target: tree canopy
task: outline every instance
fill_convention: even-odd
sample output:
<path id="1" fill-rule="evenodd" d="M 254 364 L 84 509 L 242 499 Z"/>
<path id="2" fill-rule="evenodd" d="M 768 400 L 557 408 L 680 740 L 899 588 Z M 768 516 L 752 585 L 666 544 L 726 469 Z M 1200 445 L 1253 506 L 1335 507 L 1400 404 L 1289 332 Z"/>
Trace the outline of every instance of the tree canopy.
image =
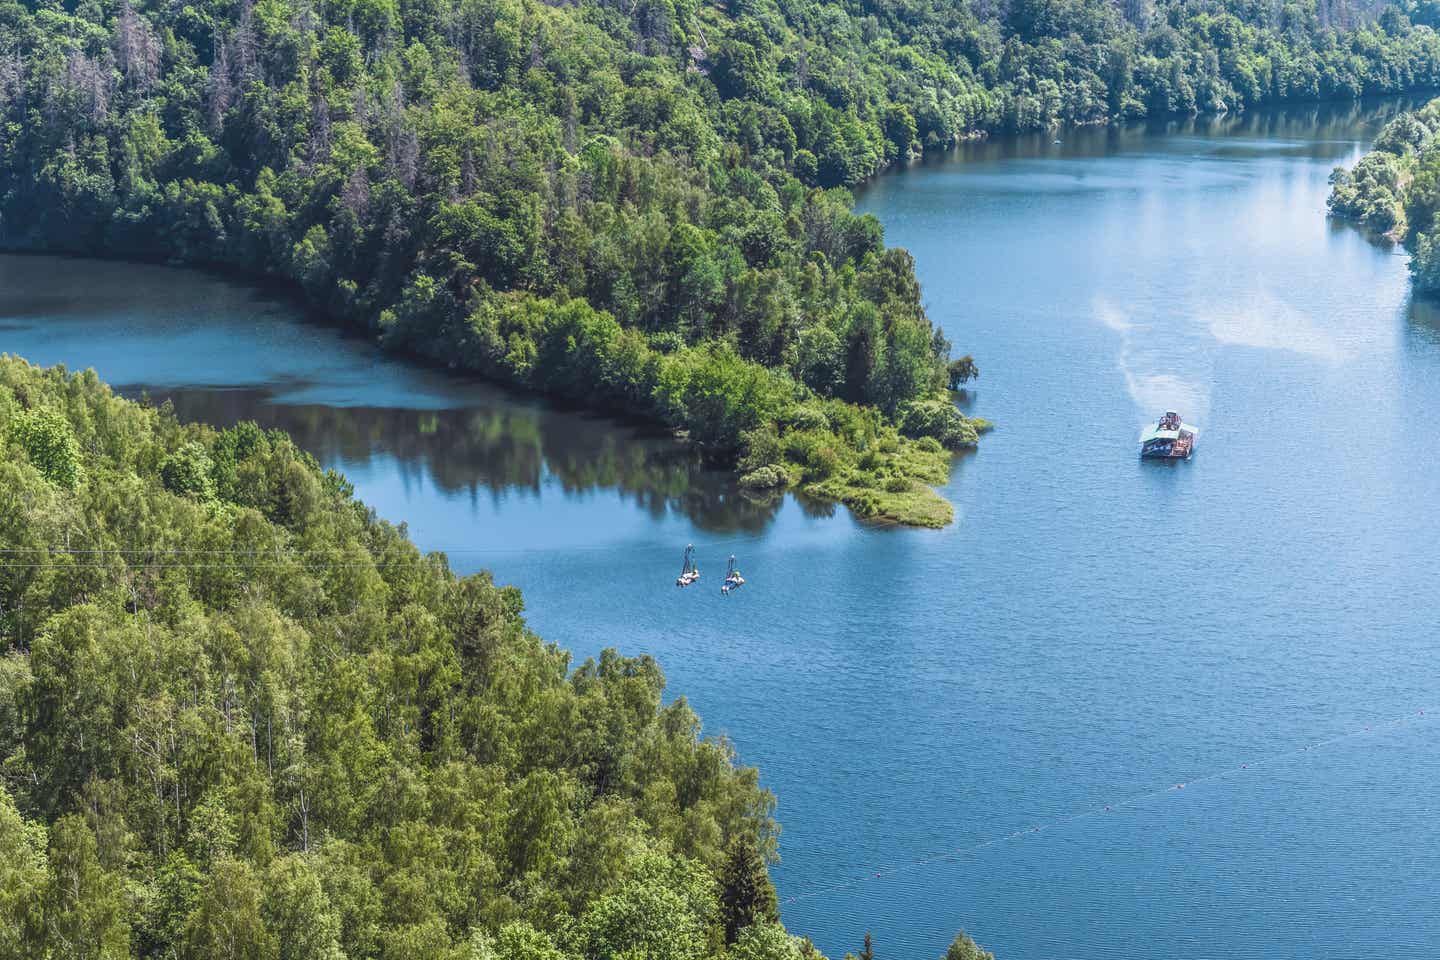
<path id="1" fill-rule="evenodd" d="M 287 280 L 327 314 L 370 331 L 386 344 L 517 385 L 654 419 L 684 431 L 718 461 L 739 464 L 753 486 L 799 485 L 870 515 L 944 524 L 951 512 L 925 485 L 943 480 L 947 462 L 916 441 L 969 447 L 982 426 L 952 411 L 906 412 L 938 400 L 965 369 L 949 367 L 951 346 L 927 318 L 909 255 L 886 247 L 877 220 L 853 214 L 847 188 L 921 149 L 987 131 L 1390 91 L 1440 83 L 1440 42 L 1430 1 L 1379 8 L 1364 0 L 1013 0 L 905 0 L 887 5 L 813 0 L 749 0 L 719 5 L 667 0 L 550 5 L 537 0 L 197 0 L 6 0 L 0 17 L 0 246 L 174 259 Z"/>
<path id="2" fill-rule="evenodd" d="M 774 800 L 724 739 L 706 737 L 683 697 L 663 702 L 664 678 L 655 660 L 607 651 L 578 665 L 525 628 L 519 591 L 496 585 L 489 573 L 457 578 L 441 554 L 424 554 L 354 497 L 344 477 L 321 469 L 283 433 L 243 423 L 221 432 L 115 396 L 92 372 L 73 375 L 0 354 L 0 960 L 167 958 L 277 960 L 824 960 L 811 942 L 785 931 L 767 865 L 775 856 Z M 30 448 L 30 425 L 62 438 L 74 469 L 57 473 Z"/>
<path id="3" fill-rule="evenodd" d="M 1331 177 L 1331 192 L 1328 202 L 1331 215 L 1358 223 L 1372 233 L 1403 244 L 1411 251 L 1410 272 L 1417 290 L 1430 295 L 1440 293 L 1440 236 L 1436 227 L 1436 215 L 1440 210 L 1440 147 L 1436 143 L 1436 133 L 1440 131 L 1440 98 L 1415 111 L 1403 113 L 1387 123 L 1376 138 L 1373 149 L 1359 159 L 1352 169 L 1337 167 Z"/>
<path id="4" fill-rule="evenodd" d="M 520 594 L 483 574 L 457 578 L 440 555 L 424 555 L 283 435 L 245 424 L 220 432 L 115 397 L 94 376 L 0 360 L 0 957 L 476 958 L 711 957 L 761 923 L 766 959 L 800 949 L 777 922 L 766 866 L 776 847 L 773 799 L 723 739 L 706 737 L 684 698 L 663 701 L 664 679 L 655 661 L 609 651 L 581 664 L 525 629 Z M 57 473 L 32 450 L 28 426 L 63 435 L 77 468 Z"/>

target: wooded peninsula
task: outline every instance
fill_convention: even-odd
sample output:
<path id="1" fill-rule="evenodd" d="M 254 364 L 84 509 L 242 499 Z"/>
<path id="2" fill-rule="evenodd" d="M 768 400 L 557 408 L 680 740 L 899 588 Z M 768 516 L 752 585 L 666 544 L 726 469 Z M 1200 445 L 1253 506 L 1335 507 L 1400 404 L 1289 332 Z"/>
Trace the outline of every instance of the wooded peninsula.
<path id="1" fill-rule="evenodd" d="M 1440 84 L 1434 2 L 1376 6 L 1338 2 L 1031 0 L 875 4 L 753 0 L 718 6 L 660 0 L 550 5 L 533 0 L 216 0 L 192 4 L 45 0 L 0 7 L 0 247 L 177 260 L 286 281 L 325 315 L 371 331 L 384 345 L 556 397 L 653 419 L 686 434 L 755 489 L 791 486 L 849 504 L 858 515 L 940 527 L 954 512 L 930 487 L 946 480 L 953 450 L 974 445 L 985 423 L 962 416 L 946 393 L 979 373 L 928 320 L 910 256 L 885 246 L 878 221 L 851 213 L 850 187 L 917 152 L 981 133 L 1396 91 Z"/>
<path id="2" fill-rule="evenodd" d="M 1350 169 L 1337 168 L 1332 175 L 1328 206 L 1333 216 L 1358 223 L 1374 235 L 1403 244 L 1412 255 L 1409 265 L 1414 288 L 1425 294 L 1440 294 L 1440 237 L 1434 232 L 1436 212 L 1440 210 L 1440 149 L 1434 136 L 1440 129 L 1440 98 L 1415 111 L 1403 113 L 1386 124 L 1374 141 L 1374 147 Z"/>
<path id="3" fill-rule="evenodd" d="M 706 736 L 683 698 L 663 703 L 664 677 L 651 657 L 626 658 L 611 650 L 581 665 L 525 628 L 519 591 L 495 586 L 489 574 L 455 577 L 442 554 L 424 555 L 286 437 L 245 423 L 220 432 L 114 396 L 97 378 L 0 356 L 0 636 L 7 638 L 0 683 L 0 958 L 230 957 L 251 960 L 566 960 L 572 958 L 800 960 L 820 953 L 783 929 L 766 864 L 775 854 L 774 800 L 724 740 Z M 960 960 L 987 956 L 962 936 L 950 952 Z"/>
<path id="4" fill-rule="evenodd" d="M 987 425 L 960 413 L 952 395 L 980 372 L 929 320 L 911 256 L 887 245 L 877 219 L 854 214 L 850 189 L 895 163 L 985 132 L 1211 112 L 1440 86 L 1438 3 L 1332 0 L 740 0 L 716 5 L 680 0 L 194 0 L 32 0 L 0 3 L 0 248 L 176 261 L 281 282 L 321 313 L 408 354 L 588 407 L 639 416 L 682 433 L 752 489 L 798 488 L 876 519 L 943 527 L 954 511 L 933 489 Z M 580 664 L 527 629 L 520 592 L 421 552 L 283 433 L 243 423 L 220 431 L 114 395 L 95 375 L 0 360 L 0 958 L 335 960 L 819 960 L 813 944 L 785 929 L 768 869 L 778 851 L 774 798 L 679 697 L 667 703 L 659 665 L 610 650 Z M 1355 173 L 1336 175 L 1333 210 L 1417 240 L 1416 279 L 1440 287 L 1440 255 L 1431 236 L 1440 158 L 1437 105 L 1392 122 Z M 970 938 L 957 935 L 946 960 L 989 960 Z"/>

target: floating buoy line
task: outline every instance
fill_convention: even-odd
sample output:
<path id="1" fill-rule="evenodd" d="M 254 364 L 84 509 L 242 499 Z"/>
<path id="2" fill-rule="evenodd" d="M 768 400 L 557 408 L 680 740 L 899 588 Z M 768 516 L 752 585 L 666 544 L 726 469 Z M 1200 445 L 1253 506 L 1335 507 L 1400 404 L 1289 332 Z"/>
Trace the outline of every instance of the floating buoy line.
<path id="1" fill-rule="evenodd" d="M 1368 723 L 1359 728 L 1189 779 L 1085 808 L 995 837 L 870 869 L 865 873 L 817 886 L 780 899 L 781 906 L 791 904 L 877 880 L 914 872 L 933 864 L 957 861 L 983 850 L 1086 819 L 1101 817 L 1117 809 L 1135 805 L 1179 792 L 1195 785 L 1242 774 L 1261 766 L 1278 762 L 1347 740 L 1415 724 L 1430 718 L 1434 709 L 1419 709 L 1388 720 Z"/>

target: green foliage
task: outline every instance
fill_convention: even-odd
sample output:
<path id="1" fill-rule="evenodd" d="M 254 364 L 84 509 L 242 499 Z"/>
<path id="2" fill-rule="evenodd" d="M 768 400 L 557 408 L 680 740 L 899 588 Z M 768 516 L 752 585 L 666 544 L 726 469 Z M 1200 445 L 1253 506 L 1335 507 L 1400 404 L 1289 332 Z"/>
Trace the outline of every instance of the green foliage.
<path id="1" fill-rule="evenodd" d="M 1414 239 L 1414 253 L 1411 260 L 1410 267 L 1412 278 L 1417 290 L 1430 295 L 1440 293 L 1440 245 L 1434 232 L 1418 234 Z"/>
<path id="2" fill-rule="evenodd" d="M 950 390 L 957 390 L 966 383 L 979 377 L 980 371 L 972 356 L 966 355 L 948 363 L 947 371 L 948 381 Z"/>
<path id="3" fill-rule="evenodd" d="M 0 358 L 0 393 L 54 414 L 72 437 L 85 483 L 64 490 L 40 475 L 19 443 L 0 455 L 0 550 L 24 550 L 36 560 L 0 576 L 0 957 L 191 957 L 575 960 L 609 957 L 719 958 L 724 944 L 720 880 L 731 860 L 724 841 L 746 838 L 759 885 L 774 847 L 773 800 L 724 740 L 707 738 L 682 698 L 665 703 L 663 675 L 652 659 L 611 652 L 579 665 L 526 629 L 519 592 L 496 586 L 488 574 L 457 578 L 440 555 L 425 556 L 284 437 L 246 424 L 221 433 L 115 397 L 90 374 L 72 375 Z M 214 484 L 208 502 L 197 502 L 195 476 Z"/>
<path id="4" fill-rule="evenodd" d="M 641 861 L 639 874 L 614 893 L 597 901 L 582 919 L 575 935 L 582 956 L 596 960 L 621 960 L 632 957 L 644 957 L 650 960 L 697 960 L 710 952 L 710 931 L 715 919 L 714 879 L 696 863 L 683 860 L 646 859 Z"/>
<path id="5" fill-rule="evenodd" d="M 161 477 L 166 489 L 178 494 L 201 500 L 213 499 L 216 492 L 216 484 L 212 474 L 214 466 L 204 445 L 192 441 L 165 459 L 161 467 Z"/>
<path id="6" fill-rule="evenodd" d="M 10 419 L 9 441 L 20 448 L 34 467 L 50 482 L 65 488 L 74 488 L 80 476 L 78 443 L 70 424 L 62 414 L 53 410 L 44 409 L 27 411 Z"/>
<path id="7" fill-rule="evenodd" d="M 276 937 L 266 925 L 261 915 L 261 903 L 264 897 L 259 878 L 248 863 L 226 857 L 217 861 L 198 892 L 191 912 L 186 919 L 183 938 L 178 953 L 185 960 L 203 960 L 207 958 L 225 956 L 266 960 L 276 954 L 278 945 Z"/>
<path id="8" fill-rule="evenodd" d="M 1429 295 L 1440 293 L 1440 247 L 1436 244 L 1435 219 L 1440 207 L 1440 146 L 1435 136 L 1440 130 L 1440 99 L 1435 99 L 1417 111 L 1401 114 L 1386 124 L 1376 139 L 1374 149 L 1362 157 L 1350 171 L 1338 167 L 1331 176 L 1330 210 L 1333 215 L 1358 222 L 1373 231 L 1404 243 L 1411 252 L 1410 271 L 1416 290 Z"/>
<path id="9" fill-rule="evenodd" d="M 22 819 L 10 795 L 0 786 L 0 960 L 26 960 L 41 953 L 45 930 L 42 899 L 47 877 L 46 834 L 43 826 Z"/>
<path id="10" fill-rule="evenodd" d="M 765 465 L 741 475 L 739 482 L 741 486 L 759 490 L 783 487 L 788 485 L 789 479 L 785 471 L 775 465 Z"/>
<path id="11" fill-rule="evenodd" d="M 806 955 L 802 950 L 802 941 L 786 932 L 777 922 L 758 922 L 741 930 L 728 955 L 729 960 L 802 960 Z"/>
<path id="12" fill-rule="evenodd" d="M 1328 200 L 1329 209 L 1335 216 L 1353 220 L 1378 233 L 1388 234 L 1394 231 L 1402 235 L 1406 226 L 1402 196 L 1409 179 L 1411 162 L 1409 157 L 1377 151 L 1362 157 L 1353 170 L 1335 169 L 1330 179 L 1332 191 Z"/>
<path id="13" fill-rule="evenodd" d="M 866 7 L 807 0 L 758 0 L 739 5 L 478 0 L 219 3 L 124 2 L 8 5 L 0 45 L 0 247 L 112 253 L 216 265 L 295 283 L 317 309 L 376 334 L 385 344 L 536 389 L 652 417 L 685 431 L 723 463 L 745 454 L 740 435 L 760 423 L 780 425 L 791 403 L 839 398 L 895 417 L 905 405 L 966 380 L 924 311 L 909 255 L 885 248 L 879 221 L 852 213 L 849 188 L 921 148 L 946 146 L 976 132 L 1357 95 L 1440 85 L 1440 43 L 1424 5 L 1374 21 L 1372 5 L 1306 0 L 1263 9 L 1243 0 L 1173 0 L 1115 5 L 1107 0 L 1051 0 L 1003 5 L 924 0 Z M 1339 207 L 1392 230 L 1396 207 L 1380 190 Z M 1388 144 L 1414 154 L 1429 143 L 1422 130 L 1396 128 Z M 204 481 L 192 470 L 190 497 L 207 498 Z M 1392 171 L 1375 170 L 1375 183 L 1395 192 Z"/>
<path id="14" fill-rule="evenodd" d="M 779 920 L 778 901 L 762 855 L 753 838 L 742 834 L 732 840 L 727 850 L 726 863 L 721 874 L 720 908 L 726 943 L 735 943 L 741 930 L 758 923 L 774 923 Z"/>
<path id="15" fill-rule="evenodd" d="M 66 955 L 104 960 L 120 960 L 129 956 L 129 926 L 125 918 L 126 908 L 121 877 L 100 863 L 97 838 L 83 817 L 77 814 L 69 814 L 60 818 L 50 830 L 49 875 L 43 899 L 45 921 L 44 941 L 64 948 Z"/>
<path id="16" fill-rule="evenodd" d="M 971 938 L 963 932 L 958 933 L 947 949 L 942 960 L 994 960 L 993 954 L 980 948 Z"/>
<path id="17" fill-rule="evenodd" d="M 547 934 L 522 921 L 515 921 L 504 926 L 492 944 L 488 942 L 478 945 L 479 949 L 472 951 L 481 958 L 491 953 L 496 960 L 565 960 L 566 956 Z"/>
<path id="18" fill-rule="evenodd" d="M 955 449 L 974 446 L 978 440 L 978 434 L 975 428 L 956 408 L 948 399 L 937 398 L 913 401 L 902 408 L 900 416 L 900 430 L 904 435 L 914 438 L 932 438 L 945 447 Z"/>
<path id="19" fill-rule="evenodd" d="M 342 933 L 341 917 L 321 883 L 322 873 L 314 859 L 301 854 L 290 854 L 274 861 L 266 872 L 261 910 L 264 926 L 272 933 L 277 947 L 276 960 L 342 960 L 345 956 L 340 944 Z"/>

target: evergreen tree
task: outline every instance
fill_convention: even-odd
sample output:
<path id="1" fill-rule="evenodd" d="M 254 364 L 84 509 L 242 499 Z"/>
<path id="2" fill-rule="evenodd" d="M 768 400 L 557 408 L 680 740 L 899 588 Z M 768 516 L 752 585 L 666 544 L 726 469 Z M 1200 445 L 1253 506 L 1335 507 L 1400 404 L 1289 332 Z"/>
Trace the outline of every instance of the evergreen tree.
<path id="1" fill-rule="evenodd" d="M 777 897 L 762 855 L 753 837 L 748 834 L 739 834 L 729 843 L 725 866 L 721 876 L 721 912 L 727 944 L 733 944 L 741 930 L 759 922 L 776 922 L 779 918 Z"/>
<path id="2" fill-rule="evenodd" d="M 982 949 L 967 935 L 961 930 L 956 936 L 946 951 L 943 960 L 994 960 L 994 954 Z"/>

